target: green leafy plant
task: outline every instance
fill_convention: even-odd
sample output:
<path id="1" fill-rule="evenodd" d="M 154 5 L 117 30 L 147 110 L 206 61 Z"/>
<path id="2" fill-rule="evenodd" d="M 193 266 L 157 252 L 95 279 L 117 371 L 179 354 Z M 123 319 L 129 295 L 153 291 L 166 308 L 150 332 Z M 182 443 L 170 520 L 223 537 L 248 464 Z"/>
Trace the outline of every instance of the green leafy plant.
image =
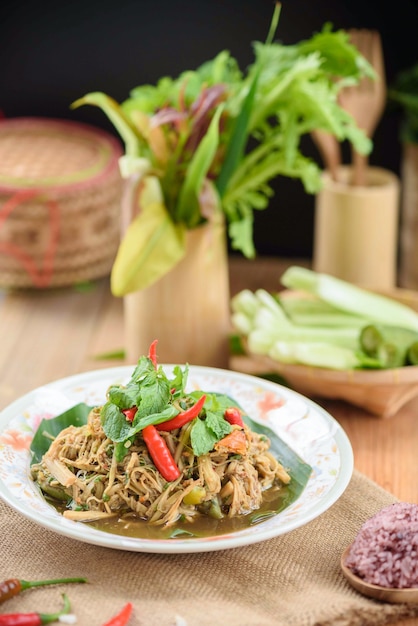
<path id="1" fill-rule="evenodd" d="M 316 163 L 301 152 L 301 137 L 319 128 L 329 132 L 341 141 L 348 140 L 360 154 L 370 152 L 371 142 L 356 125 L 352 117 L 338 105 L 337 96 L 342 87 L 356 83 L 364 76 L 374 76 L 373 69 L 349 41 L 346 31 L 334 31 L 329 23 L 309 39 L 293 45 L 284 45 L 274 41 L 280 10 L 277 3 L 266 41 L 253 43 L 254 60 L 244 72 L 226 49 L 195 70 L 182 72 L 177 78 L 163 77 L 154 85 L 144 85 L 134 88 L 127 99 L 120 104 L 102 92 L 88 93 L 71 106 L 94 105 L 102 109 L 124 141 L 125 153 L 120 160 L 121 176 L 136 180 L 136 200 L 140 210 L 123 237 L 112 272 L 111 281 L 112 292 L 118 296 L 147 287 L 168 272 L 185 254 L 185 232 L 210 220 L 226 220 L 232 248 L 252 259 L 256 253 L 253 240 L 254 211 L 266 209 L 273 193 L 271 182 L 275 177 L 282 176 L 299 179 L 308 193 L 317 193 L 321 184 L 321 171 Z M 287 210 L 283 199 L 280 209 Z"/>

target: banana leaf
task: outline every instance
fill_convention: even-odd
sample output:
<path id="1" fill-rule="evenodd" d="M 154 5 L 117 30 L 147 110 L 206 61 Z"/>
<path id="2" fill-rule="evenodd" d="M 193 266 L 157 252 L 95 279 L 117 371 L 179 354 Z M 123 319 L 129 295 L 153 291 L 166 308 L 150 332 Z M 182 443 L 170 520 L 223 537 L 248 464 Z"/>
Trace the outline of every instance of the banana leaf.
<path id="1" fill-rule="evenodd" d="M 265 436 L 270 440 L 270 450 L 275 457 L 284 467 L 291 477 L 291 481 L 286 487 L 286 496 L 282 499 L 279 510 L 261 514 L 263 519 L 277 513 L 286 508 L 296 500 L 301 495 L 307 484 L 313 468 L 307 463 L 291 448 L 270 428 L 254 421 L 250 416 L 245 413 L 240 405 L 232 398 L 223 394 L 219 394 L 228 399 L 227 405 L 232 406 L 236 406 L 243 413 L 243 421 L 252 431 Z M 257 512 L 254 515 L 254 522 L 263 520 L 257 518 Z"/>
<path id="2" fill-rule="evenodd" d="M 53 439 L 65 428 L 72 425 L 79 427 L 87 423 L 87 417 L 93 407 L 89 406 L 84 403 L 79 403 L 52 419 L 43 419 L 40 423 L 30 446 L 31 458 L 30 464 L 40 463 L 44 454 L 48 451 Z"/>
<path id="3" fill-rule="evenodd" d="M 128 293 L 144 289 L 149 286 L 170 271 L 185 255 L 185 227 L 179 224 L 175 225 L 162 202 L 153 202 L 145 206 L 129 226 L 121 243 L 111 272 L 111 290 L 114 296 L 123 296 Z"/>

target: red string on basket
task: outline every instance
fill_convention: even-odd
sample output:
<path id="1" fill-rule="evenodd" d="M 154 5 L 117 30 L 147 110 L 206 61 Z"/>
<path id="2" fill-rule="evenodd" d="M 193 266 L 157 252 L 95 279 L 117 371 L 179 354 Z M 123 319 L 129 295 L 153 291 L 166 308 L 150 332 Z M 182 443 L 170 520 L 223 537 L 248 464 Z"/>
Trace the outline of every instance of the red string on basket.
<path id="1" fill-rule="evenodd" d="M 54 263 L 58 243 L 59 231 L 59 221 L 60 215 L 59 206 L 56 201 L 41 198 L 48 210 L 49 218 L 50 235 L 48 244 L 44 254 L 42 267 L 38 268 L 33 258 L 21 247 L 11 242 L 0 242 L 0 251 L 13 257 L 20 263 L 30 276 L 35 287 L 42 288 L 47 287 L 50 283 L 53 275 Z M 42 195 L 42 191 L 38 189 L 32 189 L 30 190 L 23 190 L 16 193 L 8 199 L 0 210 L 0 230 L 6 220 L 15 209 L 26 201 Z"/>

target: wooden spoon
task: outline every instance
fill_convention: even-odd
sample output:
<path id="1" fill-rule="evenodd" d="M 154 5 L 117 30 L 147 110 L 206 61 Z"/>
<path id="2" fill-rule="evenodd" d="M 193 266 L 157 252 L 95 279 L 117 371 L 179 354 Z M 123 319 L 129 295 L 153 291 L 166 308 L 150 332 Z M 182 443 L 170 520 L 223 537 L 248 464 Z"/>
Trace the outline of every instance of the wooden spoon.
<path id="1" fill-rule="evenodd" d="M 336 137 L 330 133 L 323 130 L 318 129 L 311 132 L 311 136 L 319 151 L 325 167 L 329 172 L 331 177 L 334 181 L 338 181 L 338 170 L 341 164 L 341 147 Z"/>
<path id="2" fill-rule="evenodd" d="M 391 603 L 418 603 L 418 587 L 414 588 L 390 588 L 368 583 L 353 573 L 345 564 L 350 549 L 350 545 L 343 553 L 341 557 L 341 568 L 344 575 L 350 584 L 358 591 L 364 595 L 380 601 Z"/>
<path id="3" fill-rule="evenodd" d="M 358 127 L 364 131 L 367 136 L 371 138 L 384 111 L 386 100 L 386 90 L 384 60 L 380 35 L 377 31 L 364 29 L 353 29 L 348 31 L 351 42 L 372 66 L 376 74 L 376 80 L 364 77 L 357 86 L 343 88 L 339 94 L 339 102 L 342 108 L 352 115 L 356 122 Z M 353 150 L 353 172 L 352 185 L 363 185 L 367 183 L 366 177 L 368 164 L 368 157 Z"/>

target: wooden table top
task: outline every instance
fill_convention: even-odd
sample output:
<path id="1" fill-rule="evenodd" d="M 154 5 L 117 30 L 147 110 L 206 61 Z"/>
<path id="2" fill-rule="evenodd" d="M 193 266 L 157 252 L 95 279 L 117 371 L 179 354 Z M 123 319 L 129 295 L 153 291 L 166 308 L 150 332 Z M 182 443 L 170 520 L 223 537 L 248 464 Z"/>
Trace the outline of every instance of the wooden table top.
<path id="1" fill-rule="evenodd" d="M 42 385 L 67 376 L 91 370 L 128 364 L 124 361 L 98 357 L 104 353 L 111 353 L 123 349 L 123 301 L 111 295 L 108 279 L 100 279 L 92 284 L 91 289 L 82 291 L 72 287 L 47 290 L 0 291 L 0 410 L 24 394 Z M 347 433 L 354 451 L 355 468 L 401 500 L 418 503 L 418 398 L 409 402 L 395 416 L 385 419 L 372 416 L 361 409 L 341 402 L 314 398 L 316 402 L 329 411 Z M 261 287 L 270 290 L 279 290 L 279 278 L 289 264 L 308 265 L 307 261 L 261 258 L 255 261 L 247 261 L 239 257 L 230 257 L 231 295 L 246 287 L 252 290 Z"/>

